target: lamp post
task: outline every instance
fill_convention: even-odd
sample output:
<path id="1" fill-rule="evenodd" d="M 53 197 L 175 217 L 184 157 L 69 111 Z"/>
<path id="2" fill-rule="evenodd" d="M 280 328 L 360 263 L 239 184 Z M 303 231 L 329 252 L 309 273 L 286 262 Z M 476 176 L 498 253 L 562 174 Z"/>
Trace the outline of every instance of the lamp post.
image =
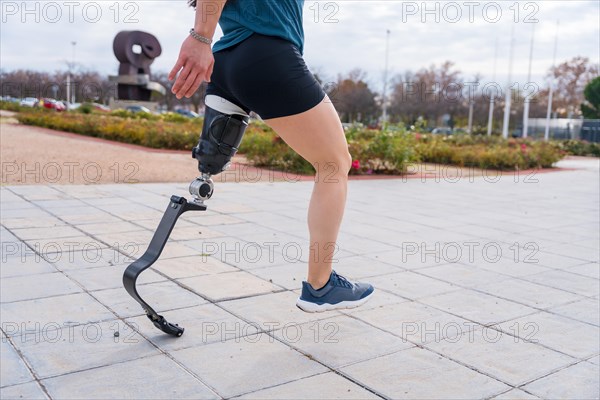
<path id="1" fill-rule="evenodd" d="M 388 28 L 386 31 L 386 45 L 385 60 L 384 81 L 382 101 L 383 105 L 382 124 L 385 130 L 387 119 L 387 82 L 388 70 L 389 48 L 389 41 L 390 31 Z"/>
<path id="2" fill-rule="evenodd" d="M 72 67 L 74 70 L 75 66 L 75 51 L 76 41 L 73 41 L 71 42 L 72 46 Z M 76 91 L 74 87 L 72 93 L 72 102 L 70 98 L 68 101 L 70 101 L 71 103 L 75 103 L 76 99 Z"/>
<path id="3" fill-rule="evenodd" d="M 549 138 L 550 118 L 551 114 L 553 98 L 553 92 L 555 81 L 555 77 L 551 75 L 549 85 L 549 96 L 548 103 L 546 120 L 545 129 L 544 140 L 548 142 Z M 556 62 L 557 45 L 558 39 L 559 25 L 559 21 L 557 21 L 556 28 L 556 32 L 554 44 L 553 59 L 552 69 L 554 69 Z M 552 74 L 555 72 L 553 70 Z"/>
<path id="4" fill-rule="evenodd" d="M 495 92 L 494 90 L 490 96 L 490 100 L 488 120 L 487 135 L 490 136 L 492 132 L 493 120 L 494 107 L 495 97 Z M 493 73 L 492 82 L 495 83 L 496 75 L 497 57 L 498 51 L 498 39 L 496 36 L 495 43 L 494 60 L 493 69 Z"/>
<path id="5" fill-rule="evenodd" d="M 514 51 L 514 44 L 515 40 L 514 35 L 514 23 L 511 27 L 511 38 L 510 45 L 509 64 L 508 79 L 506 91 L 505 100 L 504 116 L 502 134 L 503 138 L 508 138 L 509 129 L 510 115 L 512 93 L 511 93 L 513 57 Z"/>
<path id="6" fill-rule="evenodd" d="M 523 135 L 522 133 L 523 138 L 528 138 L 528 124 L 530 96 L 526 94 L 524 101 L 523 124 Z M 531 80 L 532 60 L 534 45 L 535 28 L 535 24 L 532 24 L 532 33 L 530 47 L 529 59 L 528 76 L 525 88 L 529 86 Z"/>

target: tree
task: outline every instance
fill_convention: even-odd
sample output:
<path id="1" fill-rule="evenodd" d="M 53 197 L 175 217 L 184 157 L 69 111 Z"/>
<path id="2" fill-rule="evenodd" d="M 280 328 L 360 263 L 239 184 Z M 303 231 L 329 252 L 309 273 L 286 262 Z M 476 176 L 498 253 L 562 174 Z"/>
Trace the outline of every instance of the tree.
<path id="1" fill-rule="evenodd" d="M 454 62 L 446 61 L 438 67 L 433 63 L 429 68 L 424 68 L 415 73 L 407 72 L 404 76 L 398 75 L 393 80 L 392 90 L 391 113 L 396 116 L 401 116 L 406 122 L 413 123 L 418 117 L 422 116 L 431 121 L 436 121 L 444 114 L 448 114 L 454 119 L 457 114 L 465 111 L 465 99 L 463 95 L 464 83 L 459 70 L 454 69 Z"/>
<path id="2" fill-rule="evenodd" d="M 600 119 L 600 75 L 587 84 L 584 90 L 584 95 L 586 102 L 581 103 L 581 111 L 584 117 L 590 119 Z"/>
<path id="3" fill-rule="evenodd" d="M 358 121 L 368 123 L 377 117 L 379 113 L 379 108 L 376 103 L 375 98 L 375 93 L 371 91 L 366 80 L 366 73 L 359 69 L 353 69 L 345 78 L 339 75 L 335 86 L 330 88 L 326 88 L 329 96 L 336 109 L 341 115 L 341 120 L 347 122 L 353 122 Z"/>
<path id="4" fill-rule="evenodd" d="M 564 62 L 555 67 L 548 69 L 547 77 L 555 80 L 555 87 L 553 101 L 553 109 L 561 116 L 568 117 L 581 114 L 581 110 L 580 106 L 584 100 L 583 92 L 587 83 L 600 74 L 599 67 L 597 64 L 591 64 L 589 58 L 580 56 L 576 56 L 570 60 Z"/>

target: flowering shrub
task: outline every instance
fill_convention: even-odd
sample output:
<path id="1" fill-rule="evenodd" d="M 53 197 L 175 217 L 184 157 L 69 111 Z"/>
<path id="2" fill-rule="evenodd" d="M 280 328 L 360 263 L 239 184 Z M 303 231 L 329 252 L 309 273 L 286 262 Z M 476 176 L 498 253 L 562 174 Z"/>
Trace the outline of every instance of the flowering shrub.
<path id="1" fill-rule="evenodd" d="M 419 132 L 398 127 L 384 131 L 354 125 L 345 129 L 348 148 L 353 160 L 349 174 L 403 174 L 411 163 L 426 162 L 506 170 L 550 167 L 569 152 L 600 154 L 600 145 L 572 141 L 554 142 L 535 141 L 530 139 L 506 139 L 496 136 L 457 134 L 448 136 Z M 39 126 L 155 148 L 189 150 L 197 144 L 202 128 L 203 118 L 190 119 L 169 114 L 149 117 L 122 111 L 107 114 L 92 113 L 88 114 L 67 112 L 59 114 L 41 109 L 18 113 L 17 117 L 20 123 Z M 314 167 L 294 151 L 263 122 L 253 121 L 247 129 L 239 151 L 255 166 L 276 168 L 285 171 L 303 174 L 314 174 Z"/>

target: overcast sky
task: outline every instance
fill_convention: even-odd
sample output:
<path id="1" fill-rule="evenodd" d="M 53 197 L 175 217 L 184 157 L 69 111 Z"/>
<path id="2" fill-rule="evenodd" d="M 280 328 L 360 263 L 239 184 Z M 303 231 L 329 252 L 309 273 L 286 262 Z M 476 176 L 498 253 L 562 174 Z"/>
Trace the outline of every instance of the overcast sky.
<path id="1" fill-rule="evenodd" d="M 598 64 L 600 57 L 600 1 L 480 1 L 434 2 L 342 0 L 328 1 L 307 1 L 304 6 L 305 59 L 310 69 L 332 79 L 355 68 L 365 69 L 374 90 L 381 90 L 384 70 L 386 29 L 391 30 L 389 58 L 390 75 L 452 60 L 467 79 L 478 73 L 487 81 L 492 80 L 494 61 L 494 42 L 498 40 L 498 51 L 496 80 L 504 84 L 507 79 L 511 27 L 515 28 L 515 39 L 513 81 L 526 82 L 531 32 L 535 24 L 535 42 L 532 81 L 543 84 L 543 76 L 552 63 L 556 20 L 560 21 L 557 61 L 561 62 L 576 56 L 587 56 Z M 84 68 L 96 70 L 104 74 L 116 74 L 118 63 L 112 51 L 112 39 L 120 30 L 142 30 L 156 35 L 162 46 L 162 54 L 150 68 L 154 71 L 169 71 L 175 62 L 182 42 L 194 21 L 194 11 L 182 0 L 158 1 L 56 1 L 28 2 L 1 0 L 0 65 L 4 70 L 27 68 L 51 72 L 66 69 L 66 61 L 72 59 L 75 46 L 75 61 Z M 222 34 L 221 29 L 217 28 L 215 42 Z"/>

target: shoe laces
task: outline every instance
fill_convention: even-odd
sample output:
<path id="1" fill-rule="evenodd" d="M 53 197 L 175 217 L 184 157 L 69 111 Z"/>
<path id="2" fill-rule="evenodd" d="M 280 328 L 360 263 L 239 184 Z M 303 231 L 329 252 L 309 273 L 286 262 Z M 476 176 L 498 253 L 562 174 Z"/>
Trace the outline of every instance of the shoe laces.
<path id="1" fill-rule="evenodd" d="M 334 271 L 332 271 L 332 283 L 337 286 L 345 287 L 349 288 L 353 288 L 354 286 L 348 279 L 340 275 L 339 275 Z"/>

